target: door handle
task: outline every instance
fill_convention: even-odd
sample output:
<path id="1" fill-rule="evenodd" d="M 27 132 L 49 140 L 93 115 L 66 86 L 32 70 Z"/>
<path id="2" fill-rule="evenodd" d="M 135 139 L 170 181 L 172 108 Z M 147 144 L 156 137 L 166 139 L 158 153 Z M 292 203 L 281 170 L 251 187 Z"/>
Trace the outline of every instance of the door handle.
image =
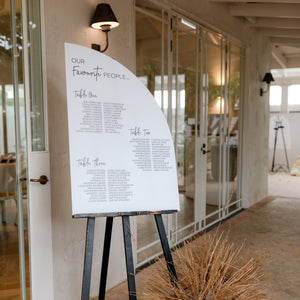
<path id="1" fill-rule="evenodd" d="M 201 150 L 203 154 L 205 154 L 211 152 L 210 149 L 208 152 L 206 149 L 206 145 L 204 142 L 203 144 L 200 150 Z"/>
<path id="2" fill-rule="evenodd" d="M 43 185 L 44 185 L 49 181 L 46 175 L 41 175 L 39 179 L 30 179 L 31 182 L 38 182 Z"/>
<path id="3" fill-rule="evenodd" d="M 211 152 L 210 150 L 208 151 L 207 151 L 204 149 L 202 149 L 202 153 L 205 154 Z"/>

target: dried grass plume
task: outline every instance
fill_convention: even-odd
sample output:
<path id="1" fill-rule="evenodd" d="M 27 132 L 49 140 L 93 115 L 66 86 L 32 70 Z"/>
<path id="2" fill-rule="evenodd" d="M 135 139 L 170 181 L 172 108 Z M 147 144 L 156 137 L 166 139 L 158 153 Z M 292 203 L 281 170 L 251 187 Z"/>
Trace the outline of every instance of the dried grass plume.
<path id="1" fill-rule="evenodd" d="M 228 235 L 217 232 L 212 234 L 206 234 L 194 241 L 186 243 L 182 248 L 173 252 L 173 257 L 178 278 L 177 287 L 171 284 L 164 259 L 160 259 L 148 276 L 144 291 L 142 293 L 142 299 L 149 299 L 153 300 L 160 299 L 175 299 L 186 300 L 191 299 L 204 300 L 261 300 L 268 299 L 265 292 L 260 285 L 263 277 L 261 259 L 257 260 L 251 257 L 246 260 L 241 258 L 243 246 L 235 247 L 234 244 L 229 242 Z"/>

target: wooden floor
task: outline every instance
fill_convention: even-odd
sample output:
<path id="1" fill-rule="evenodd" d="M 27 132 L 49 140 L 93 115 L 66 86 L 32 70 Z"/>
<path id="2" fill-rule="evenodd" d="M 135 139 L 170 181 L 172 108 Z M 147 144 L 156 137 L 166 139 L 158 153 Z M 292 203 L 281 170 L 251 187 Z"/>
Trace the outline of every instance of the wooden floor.
<path id="1" fill-rule="evenodd" d="M 12 300 L 21 299 L 20 290 L 20 281 L 19 258 L 18 228 L 15 224 L 16 210 L 15 203 L 13 202 L 7 201 L 6 205 L 7 223 L 3 224 L 1 219 L 0 224 L 0 300 Z M 30 299 L 29 266 L 28 243 L 28 233 L 27 228 L 24 230 L 25 246 L 25 259 L 26 271 L 27 299 Z"/>

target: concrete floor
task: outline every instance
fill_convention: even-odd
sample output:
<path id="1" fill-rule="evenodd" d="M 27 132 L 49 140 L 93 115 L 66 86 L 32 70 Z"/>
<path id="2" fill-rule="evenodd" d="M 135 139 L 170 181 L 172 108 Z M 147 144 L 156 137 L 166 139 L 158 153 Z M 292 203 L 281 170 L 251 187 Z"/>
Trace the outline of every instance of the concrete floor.
<path id="1" fill-rule="evenodd" d="M 239 245 L 245 241 L 244 253 L 245 257 L 264 255 L 268 258 L 264 268 L 265 278 L 264 286 L 269 293 L 269 299 L 276 300 L 300 300 L 300 177 L 293 177 L 285 173 L 277 173 L 269 176 L 269 196 L 250 208 L 242 212 L 221 225 L 222 230 L 230 229 L 230 240 Z M 106 299 L 128 299 L 127 292 L 127 285 L 124 283 L 108 291 Z M 145 275 L 152 270 L 148 268 L 137 274 L 136 279 L 137 291 L 140 291 L 145 283 Z"/>

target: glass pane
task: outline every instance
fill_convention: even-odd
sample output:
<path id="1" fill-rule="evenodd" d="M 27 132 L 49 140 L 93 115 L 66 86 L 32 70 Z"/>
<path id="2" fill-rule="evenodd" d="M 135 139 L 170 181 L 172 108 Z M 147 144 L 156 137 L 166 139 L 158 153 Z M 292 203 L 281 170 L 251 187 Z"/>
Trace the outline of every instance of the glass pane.
<path id="1" fill-rule="evenodd" d="M 233 53 L 237 55 L 241 55 L 241 48 L 238 46 L 232 43 L 231 44 L 231 50 L 230 48 L 231 53 Z"/>
<path id="2" fill-rule="evenodd" d="M 227 137 L 226 148 L 226 190 L 225 209 L 227 213 L 237 208 L 237 205 L 232 205 L 232 203 L 239 199 L 237 192 L 237 184 L 238 180 L 237 176 L 238 162 L 239 128 L 239 120 L 240 98 L 240 57 L 234 54 L 230 54 L 229 63 L 230 61 L 229 70 L 227 96 L 228 106 L 225 117 L 226 117 L 226 133 Z"/>
<path id="3" fill-rule="evenodd" d="M 189 227 L 185 230 L 181 229 L 194 222 L 195 181 L 195 144 L 197 127 L 196 120 L 196 84 L 197 86 L 196 75 L 197 71 L 196 69 L 197 63 L 196 58 L 197 38 L 185 32 L 178 30 L 176 37 L 173 42 L 174 44 L 174 59 L 173 80 L 172 103 L 172 112 L 173 116 L 172 129 L 177 157 L 178 175 L 178 180 L 180 196 L 180 203 L 181 209 L 177 215 L 177 240 L 180 240 L 192 233 L 193 227 Z M 180 25 L 182 19 L 176 20 Z"/>
<path id="4" fill-rule="evenodd" d="M 281 104 L 282 90 L 281 86 L 270 86 L 270 105 L 273 106 L 280 106 Z"/>
<path id="5" fill-rule="evenodd" d="M 186 19 L 182 18 L 181 18 L 179 19 L 178 20 L 178 28 L 179 30 L 188 31 L 189 33 L 196 34 L 196 28 L 197 28 L 195 24 L 192 22 Z"/>
<path id="6" fill-rule="evenodd" d="M 6 116 L 5 114 L 6 122 L 7 133 L 9 133 L 6 138 L 7 144 L 7 152 L 15 152 L 15 133 L 14 131 L 15 125 L 14 98 L 14 91 L 13 86 L 12 84 L 8 84 L 4 86 L 5 95 L 4 100 L 5 104 Z"/>
<path id="7" fill-rule="evenodd" d="M 295 85 L 290 85 L 288 88 L 288 109 L 292 111 L 293 110 L 300 110 L 300 85 L 298 84 L 293 84 Z"/>
<path id="8" fill-rule="evenodd" d="M 276 86 L 272 85 L 274 86 L 270 86 L 269 101 L 270 107 L 270 111 L 274 112 L 275 111 L 279 111 L 281 110 L 282 94 L 282 87 L 280 86 Z"/>
<path id="9" fill-rule="evenodd" d="M 44 110 L 43 87 L 42 60 L 41 44 L 40 15 L 40 5 L 39 0 L 28 0 L 29 40 L 30 47 L 29 47 L 31 87 L 30 94 L 31 128 L 32 151 L 43 151 L 46 149 L 45 145 L 44 122 Z"/>
<path id="10" fill-rule="evenodd" d="M 222 65 L 222 49 L 211 44 L 207 44 L 207 57 L 206 55 L 207 72 L 206 76 L 208 81 L 207 92 L 208 101 L 207 132 L 207 152 L 206 181 L 206 215 L 207 216 L 206 225 L 220 218 L 218 212 L 219 208 L 222 167 L 221 159 L 222 155 L 222 141 L 221 141 L 223 126 L 222 128 L 224 112 L 224 74 L 222 73 L 224 69 Z"/>
<path id="11" fill-rule="evenodd" d="M 167 44 L 167 36 L 168 32 L 167 25 L 162 25 L 162 22 L 145 15 L 141 13 L 137 12 L 136 15 L 136 74 L 150 91 L 167 118 L 168 95 L 167 92 L 167 86 L 168 82 L 167 77 L 167 46 L 164 47 L 165 52 L 162 56 L 162 38 L 164 35 L 163 41 L 166 46 Z"/>
<path id="12" fill-rule="evenodd" d="M 137 260 L 138 264 L 142 262 L 149 262 L 153 257 L 158 255 L 162 250 L 161 244 L 159 238 L 158 231 L 155 222 L 155 217 L 152 215 L 143 215 L 135 217 L 138 226 L 137 235 L 137 247 L 138 251 L 137 256 Z M 164 214 L 162 216 L 164 223 L 166 229 L 167 227 L 167 221 L 168 215 Z M 157 243 L 152 244 L 150 243 L 156 242 Z"/>
<path id="13" fill-rule="evenodd" d="M 216 45 L 221 46 L 222 38 L 220 36 L 210 32 L 205 33 L 207 34 L 207 41 Z"/>
<path id="14" fill-rule="evenodd" d="M 6 130 L 6 128 L 4 131 L 3 124 L 7 122 L 6 121 L 4 122 L 6 110 L 5 108 L 5 104 L 3 104 L 3 100 L 5 97 L 4 88 L 1 84 L 0 89 L 0 142 L 0 153 L 3 153 L 8 151 L 4 151 L 5 146 L 4 143 L 4 137 L 3 135 Z M 6 147 L 7 149 L 7 146 Z"/>
<path id="15" fill-rule="evenodd" d="M 166 118 L 168 113 L 168 95 L 167 88 L 168 84 L 167 67 L 167 44 L 168 30 L 167 25 L 163 25 L 162 22 L 137 11 L 136 14 L 136 75 L 148 89 L 151 92 Z M 161 251 L 161 247 L 158 238 L 154 217 L 149 215 L 137 217 L 137 237 L 138 259 L 138 264 L 146 261 L 154 255 Z M 151 6 L 146 7 L 153 13 L 157 9 Z M 142 1 L 138 1 L 138 5 L 146 4 Z M 157 244 L 146 246 L 158 240 Z M 162 43 L 164 43 L 164 53 L 162 53 Z M 165 223 L 168 216 L 164 216 Z"/>
<path id="16" fill-rule="evenodd" d="M 0 93 L 1 105 L 0 128 L 0 209 L 1 213 L 0 234 L 0 299 L 21 299 L 30 298 L 28 231 L 27 194 L 26 183 L 22 184 L 16 179 L 26 177 L 26 133 L 24 92 L 22 62 L 22 50 L 21 7 L 20 0 L 12 3 L 16 11 L 16 16 L 13 20 L 13 30 L 11 26 L 10 11 L 10 3 L 6 1 L 8 10 L 6 14 L 1 15 L 0 30 Z M 21 213 L 17 219 L 18 209 Z M 22 280 L 20 280 L 20 274 L 22 274 Z"/>

